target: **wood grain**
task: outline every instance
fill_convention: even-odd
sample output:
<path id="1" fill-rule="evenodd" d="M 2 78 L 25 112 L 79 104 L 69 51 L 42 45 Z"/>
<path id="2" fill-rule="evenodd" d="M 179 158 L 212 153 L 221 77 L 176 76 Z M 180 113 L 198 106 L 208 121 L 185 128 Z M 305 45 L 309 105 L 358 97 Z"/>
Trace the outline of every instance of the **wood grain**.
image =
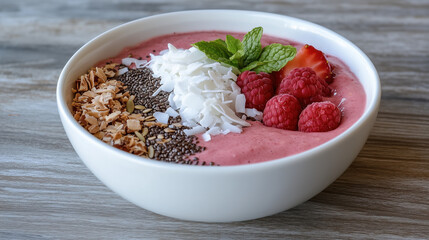
<path id="1" fill-rule="evenodd" d="M 374 0 L 344 1 L 336 0 L 318 1 L 314 0 L 220 1 L 163 0 L 159 1 L 100 1 L 61 1 L 0 0 L 0 235 L 0 239 L 129 239 L 144 238 L 167 239 L 211 239 L 215 238 L 244 239 L 429 239 L 429 2 L 424 0 Z M 58 116 L 55 100 L 56 81 L 64 64 L 77 49 L 90 39 L 110 28 L 134 19 L 160 13 L 183 10 L 216 8 L 256 10 L 284 14 L 318 23 L 341 34 L 356 44 L 371 58 L 379 72 L 382 83 L 382 100 L 378 119 L 364 148 L 351 166 L 337 181 L 311 200 L 292 209 L 273 216 L 246 222 L 215 224 L 185 222 L 161 216 L 139 208 L 117 196 L 98 181 L 82 163 L 68 142 Z"/>

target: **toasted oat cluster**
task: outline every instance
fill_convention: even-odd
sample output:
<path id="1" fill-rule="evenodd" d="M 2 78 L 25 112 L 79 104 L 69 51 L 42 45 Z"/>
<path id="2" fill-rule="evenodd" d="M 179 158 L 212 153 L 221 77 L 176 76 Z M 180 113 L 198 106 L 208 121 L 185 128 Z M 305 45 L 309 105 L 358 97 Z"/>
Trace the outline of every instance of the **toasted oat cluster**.
<path id="1" fill-rule="evenodd" d="M 144 142 L 134 135 L 128 133 L 142 130 L 142 122 L 146 120 L 139 114 L 131 114 L 127 111 L 126 106 L 127 102 L 133 98 L 125 88 L 122 82 L 112 79 L 117 75 L 116 64 L 109 64 L 105 66 L 93 68 L 79 78 L 76 82 L 76 92 L 72 103 L 74 118 L 86 129 L 96 137 L 109 144 L 120 148 L 133 154 L 148 156 L 148 150 Z"/>
<path id="2" fill-rule="evenodd" d="M 90 69 L 88 73 L 81 76 L 76 82 L 77 91 L 72 104 L 73 108 L 74 118 L 86 129 L 96 137 L 109 144 L 120 148 L 131 153 L 138 155 L 148 155 L 148 150 L 144 142 L 137 137 L 126 133 L 138 131 L 142 129 L 141 121 L 149 120 L 142 117 L 141 114 L 130 114 L 127 110 L 127 103 L 132 101 L 133 97 L 126 91 L 122 82 L 112 79 L 116 74 L 116 64 L 110 64 L 100 68 L 98 67 Z"/>

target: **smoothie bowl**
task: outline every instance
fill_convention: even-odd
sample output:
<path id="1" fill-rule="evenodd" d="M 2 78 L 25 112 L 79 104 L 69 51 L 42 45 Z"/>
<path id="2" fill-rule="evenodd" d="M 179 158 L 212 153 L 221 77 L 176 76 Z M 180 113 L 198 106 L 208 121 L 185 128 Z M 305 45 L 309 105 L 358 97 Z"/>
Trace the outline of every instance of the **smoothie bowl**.
<path id="1" fill-rule="evenodd" d="M 124 198 L 141 207 L 159 214 L 192 221 L 220 222 L 249 220 L 275 214 L 300 204 L 320 192 L 342 174 L 355 158 L 366 141 L 377 114 L 380 97 L 380 83 L 374 66 L 363 52 L 343 37 L 318 25 L 286 16 L 258 12 L 223 10 L 201 10 L 164 14 L 141 19 L 117 27 L 93 39 L 74 54 L 61 73 L 57 89 L 57 100 L 60 116 L 67 135 L 75 150 L 86 165 L 105 185 Z"/>

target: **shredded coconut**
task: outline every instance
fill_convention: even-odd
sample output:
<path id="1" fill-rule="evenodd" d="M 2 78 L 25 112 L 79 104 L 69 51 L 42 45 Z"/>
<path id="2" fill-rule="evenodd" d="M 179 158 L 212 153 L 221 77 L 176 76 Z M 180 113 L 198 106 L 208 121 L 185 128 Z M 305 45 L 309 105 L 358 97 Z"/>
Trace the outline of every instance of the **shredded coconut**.
<path id="1" fill-rule="evenodd" d="M 146 61 L 148 60 L 140 60 L 133 58 L 123 58 L 122 60 L 122 64 L 128 67 L 130 67 L 134 63 L 136 68 L 140 68 L 146 66 L 148 62 Z"/>
<path id="2" fill-rule="evenodd" d="M 153 117 L 155 117 L 157 121 L 161 123 L 168 124 L 169 116 L 167 113 L 157 112 L 156 111 L 153 115 Z"/>
<path id="3" fill-rule="evenodd" d="M 182 124 L 191 128 L 185 132 L 189 135 L 203 133 L 203 139 L 207 141 L 211 139 L 210 135 L 225 134 L 230 132 L 241 133 L 243 126 L 249 126 L 251 125 L 242 118 L 242 113 L 252 112 L 253 117 L 259 115 L 257 112 L 251 111 L 245 108 L 245 99 L 235 81 L 237 77 L 232 67 L 228 67 L 221 64 L 206 57 L 204 53 L 193 47 L 189 49 L 176 49 L 173 45 L 169 44 L 167 49 L 157 56 L 151 54 L 151 60 L 147 65 L 154 73 L 154 77 L 161 77 L 161 87 L 152 95 L 156 95 L 161 91 L 170 92 L 169 103 L 172 108 L 167 114 L 171 115 L 173 109 L 178 111 L 182 119 Z"/>
<path id="4" fill-rule="evenodd" d="M 118 75 L 121 75 L 129 71 L 130 70 L 126 67 L 122 68 L 121 67 L 118 71 Z"/>

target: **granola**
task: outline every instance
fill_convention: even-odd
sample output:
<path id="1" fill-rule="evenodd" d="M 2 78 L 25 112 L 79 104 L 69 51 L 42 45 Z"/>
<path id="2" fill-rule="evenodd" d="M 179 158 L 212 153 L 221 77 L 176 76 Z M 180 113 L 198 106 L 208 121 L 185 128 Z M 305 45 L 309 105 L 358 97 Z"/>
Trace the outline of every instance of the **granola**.
<path id="1" fill-rule="evenodd" d="M 80 76 L 76 82 L 75 96 L 72 104 L 74 117 L 79 123 L 83 127 L 99 139 L 111 145 L 128 152 L 142 156 L 148 156 L 148 150 L 145 143 L 138 138 L 135 134 L 127 134 L 142 130 L 142 123 L 146 120 L 139 114 L 132 114 L 127 111 L 127 102 L 132 101 L 133 97 L 129 93 L 123 83 L 114 79 L 117 75 L 117 64 L 109 64 L 103 67 L 99 67 L 91 68 L 87 73 Z"/>

